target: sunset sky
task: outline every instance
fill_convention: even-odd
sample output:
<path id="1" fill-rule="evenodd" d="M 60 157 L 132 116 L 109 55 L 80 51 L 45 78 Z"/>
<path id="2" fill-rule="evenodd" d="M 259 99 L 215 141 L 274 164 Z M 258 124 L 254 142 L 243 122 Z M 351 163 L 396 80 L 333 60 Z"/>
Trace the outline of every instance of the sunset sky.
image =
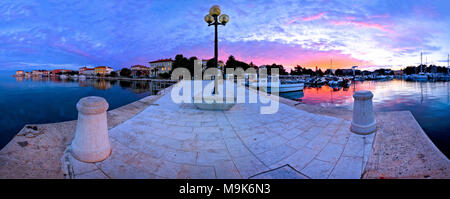
<path id="1" fill-rule="evenodd" d="M 164 58 L 173 58 L 178 54 L 206 59 L 213 57 L 213 28 L 207 26 L 203 19 L 212 5 L 217 4 L 221 6 L 222 12 L 230 16 L 229 25 L 219 27 L 219 58 L 225 61 L 229 55 L 233 55 L 238 59 L 258 65 L 277 63 L 290 67 L 297 65 L 313 68 L 316 66 L 325 69 L 330 67 L 330 59 L 333 59 L 333 68 L 349 68 L 356 64 L 362 69 L 373 69 L 379 67 L 398 69 L 410 65 L 418 65 L 420 61 L 420 52 L 424 51 L 424 63 L 447 66 L 447 55 L 450 51 L 450 0 L 346 0 L 242 1 L 234 0 L 218 1 L 206 0 L 202 1 L 140 0 L 62 0 L 58 1 L 34 0 L 21 1 L 13 0 L 0 0 L 0 70 L 26 69 L 50 69 L 61 68 L 76 69 L 82 66 L 107 65 L 117 69 L 137 64 L 149 65 L 149 61 Z"/>

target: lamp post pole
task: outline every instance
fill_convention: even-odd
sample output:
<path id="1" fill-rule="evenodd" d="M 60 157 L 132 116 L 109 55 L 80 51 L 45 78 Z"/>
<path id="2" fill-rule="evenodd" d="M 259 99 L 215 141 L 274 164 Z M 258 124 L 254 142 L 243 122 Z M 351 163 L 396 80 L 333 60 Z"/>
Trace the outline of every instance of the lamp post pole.
<path id="1" fill-rule="evenodd" d="M 217 94 L 219 93 L 218 84 L 219 69 L 218 62 L 218 26 L 220 25 L 224 25 L 224 27 L 229 20 L 229 19 L 228 15 L 224 14 L 220 15 L 221 11 L 219 6 L 215 5 L 215 6 L 210 7 L 209 14 L 205 16 L 204 20 L 208 23 L 208 26 L 214 25 L 215 31 L 215 37 L 214 58 L 214 64 L 217 69 L 214 82 L 214 93 L 212 94 Z"/>
<path id="2" fill-rule="evenodd" d="M 214 16 L 215 22 L 214 24 L 215 28 L 215 45 L 214 56 L 215 67 L 217 68 L 216 73 L 215 79 L 214 82 L 214 93 L 212 94 L 217 94 L 219 93 L 218 86 L 218 77 L 220 73 L 219 74 L 218 57 L 218 23 L 217 16 Z"/>

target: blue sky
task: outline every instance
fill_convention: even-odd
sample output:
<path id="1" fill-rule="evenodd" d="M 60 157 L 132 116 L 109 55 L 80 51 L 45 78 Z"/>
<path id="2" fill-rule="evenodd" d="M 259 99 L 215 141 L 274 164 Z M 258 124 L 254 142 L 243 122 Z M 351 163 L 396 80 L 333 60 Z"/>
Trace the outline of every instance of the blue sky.
<path id="1" fill-rule="evenodd" d="M 223 12 L 230 16 L 230 22 L 224 27 L 219 27 L 220 49 L 220 58 L 225 60 L 229 54 L 248 62 L 253 61 L 256 65 L 280 63 L 290 67 L 298 64 L 302 66 L 328 68 L 331 58 L 335 67 L 346 68 L 356 65 L 370 69 L 381 67 L 397 69 L 409 65 L 414 65 L 420 63 L 420 52 L 423 51 L 429 64 L 446 65 L 446 58 L 450 50 L 450 0 L 372 0 L 272 1 L 210 1 L 90 0 L 61 0 L 57 1 L 35 0 L 1 0 L 0 5 L 0 70 L 22 69 L 29 70 L 39 68 L 47 69 L 62 68 L 76 69 L 82 66 L 108 65 L 117 69 L 137 64 L 148 65 L 149 61 L 164 58 L 171 58 L 180 53 L 205 59 L 213 56 L 213 28 L 207 26 L 203 19 L 212 5 L 219 4 Z"/>

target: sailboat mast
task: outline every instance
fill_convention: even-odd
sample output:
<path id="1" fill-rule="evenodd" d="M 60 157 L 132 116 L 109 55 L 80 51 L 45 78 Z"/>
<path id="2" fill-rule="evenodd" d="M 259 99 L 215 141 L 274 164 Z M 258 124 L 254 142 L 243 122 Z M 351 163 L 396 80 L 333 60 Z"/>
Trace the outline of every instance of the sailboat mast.
<path id="1" fill-rule="evenodd" d="M 332 69 L 332 59 L 330 59 L 330 74 L 333 74 Z"/>
<path id="2" fill-rule="evenodd" d="M 421 50 L 421 61 L 420 68 L 420 72 L 422 72 L 422 64 L 423 56 L 423 52 Z"/>
<path id="3" fill-rule="evenodd" d="M 449 67 L 450 63 L 449 65 L 450 61 L 450 52 L 447 56 L 447 73 L 450 73 L 450 65 Z"/>

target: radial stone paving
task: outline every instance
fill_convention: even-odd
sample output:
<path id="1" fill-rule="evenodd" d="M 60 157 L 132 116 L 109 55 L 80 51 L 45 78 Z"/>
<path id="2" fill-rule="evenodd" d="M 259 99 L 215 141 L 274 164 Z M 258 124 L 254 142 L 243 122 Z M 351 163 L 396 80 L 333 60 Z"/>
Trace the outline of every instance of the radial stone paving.
<path id="1" fill-rule="evenodd" d="M 150 106 L 139 114 L 114 128 L 109 131 L 110 138 L 112 145 L 112 154 L 108 159 L 97 163 L 83 163 L 76 160 L 67 151 L 62 159 L 65 172 L 72 178 L 179 178 L 188 179 L 211 178 L 314 178 L 318 179 L 335 178 L 360 178 L 372 149 L 374 134 L 366 136 L 352 134 L 349 129 L 350 122 L 342 119 L 309 113 L 280 103 L 278 113 L 265 115 L 260 113 L 260 107 L 268 104 L 254 103 L 236 104 L 233 108 L 227 111 L 203 111 L 198 109 L 192 104 L 176 104 L 172 101 L 170 92 L 154 103 L 159 106 Z"/>

